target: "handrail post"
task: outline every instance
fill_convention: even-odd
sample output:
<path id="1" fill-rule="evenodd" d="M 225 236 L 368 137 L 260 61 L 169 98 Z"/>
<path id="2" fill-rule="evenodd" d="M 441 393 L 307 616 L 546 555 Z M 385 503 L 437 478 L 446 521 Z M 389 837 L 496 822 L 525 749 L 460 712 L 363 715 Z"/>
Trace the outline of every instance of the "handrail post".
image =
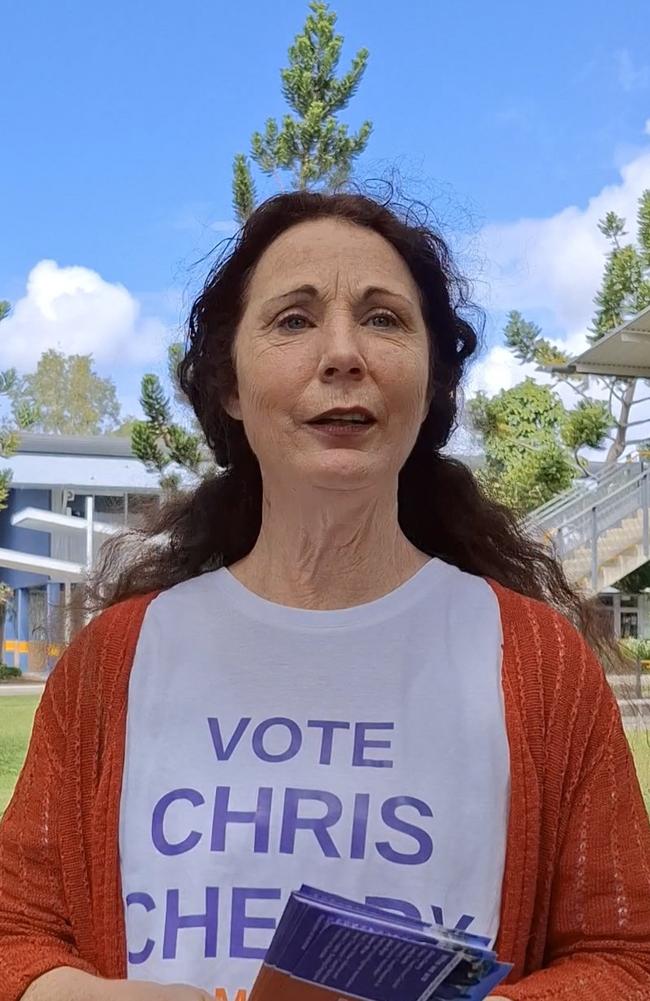
<path id="1" fill-rule="evenodd" d="M 648 473 L 646 469 L 643 475 L 641 495 L 641 503 L 643 507 L 643 555 L 647 558 L 650 554 L 650 513 L 648 510 L 650 503 L 650 491 L 648 488 Z"/>
<path id="2" fill-rule="evenodd" d="M 591 509 L 591 580 L 593 593 L 598 594 L 598 533 L 598 528 L 597 509 L 595 505 Z"/>
<path id="3" fill-rule="evenodd" d="M 86 530 L 86 568 L 89 572 L 92 568 L 94 555 L 94 496 L 90 495 L 86 497 L 85 506 Z"/>

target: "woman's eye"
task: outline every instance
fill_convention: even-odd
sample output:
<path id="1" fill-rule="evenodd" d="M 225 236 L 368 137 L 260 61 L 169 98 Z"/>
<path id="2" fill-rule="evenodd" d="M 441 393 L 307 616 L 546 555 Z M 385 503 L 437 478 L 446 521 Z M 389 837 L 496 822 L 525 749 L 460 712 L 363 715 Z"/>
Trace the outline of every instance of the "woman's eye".
<path id="1" fill-rule="evenodd" d="M 289 331 L 300 331 L 304 329 L 308 326 L 308 322 L 307 318 L 299 314 L 292 314 L 282 318 L 278 325 Z"/>
<path id="2" fill-rule="evenodd" d="M 393 314 L 387 313 L 378 313 L 371 316 L 367 322 L 380 329 L 388 329 L 398 325 L 397 319 Z"/>

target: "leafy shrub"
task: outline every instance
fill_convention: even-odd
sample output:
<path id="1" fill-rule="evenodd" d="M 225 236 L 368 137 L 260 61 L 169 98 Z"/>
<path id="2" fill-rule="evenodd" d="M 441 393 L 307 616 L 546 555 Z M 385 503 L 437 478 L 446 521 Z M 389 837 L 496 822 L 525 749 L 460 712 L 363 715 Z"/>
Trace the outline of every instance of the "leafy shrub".
<path id="1" fill-rule="evenodd" d="M 633 660 L 646 661 L 650 661 L 650 639 L 626 638 L 620 644 L 624 654 L 628 654 Z"/>
<path id="2" fill-rule="evenodd" d="M 11 679 L 20 678 L 22 673 L 19 668 L 14 667 L 10 667 L 0 661 L 0 681 L 6 681 Z"/>

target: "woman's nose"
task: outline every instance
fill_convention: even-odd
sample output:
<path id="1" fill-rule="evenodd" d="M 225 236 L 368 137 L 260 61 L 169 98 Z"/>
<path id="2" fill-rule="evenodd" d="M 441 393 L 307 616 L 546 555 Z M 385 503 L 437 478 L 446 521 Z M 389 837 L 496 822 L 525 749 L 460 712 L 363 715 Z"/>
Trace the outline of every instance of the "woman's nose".
<path id="1" fill-rule="evenodd" d="M 359 343 L 358 335 L 352 324 L 340 321 L 331 324 L 323 330 L 323 347 L 320 365 L 320 373 L 323 378 L 330 380 L 339 377 L 344 377 L 356 379 L 362 378 L 367 368 Z"/>

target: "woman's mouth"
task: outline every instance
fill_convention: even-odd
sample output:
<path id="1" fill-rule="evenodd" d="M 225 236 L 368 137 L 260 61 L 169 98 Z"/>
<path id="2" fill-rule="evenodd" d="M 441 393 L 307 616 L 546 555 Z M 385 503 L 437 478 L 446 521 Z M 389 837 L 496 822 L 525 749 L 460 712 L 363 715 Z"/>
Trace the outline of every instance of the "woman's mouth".
<path id="1" fill-rule="evenodd" d="M 376 418 L 365 408 L 334 408 L 307 422 L 309 427 L 313 428 L 317 433 L 337 437 L 353 435 L 357 436 L 365 434 L 376 424 Z"/>

